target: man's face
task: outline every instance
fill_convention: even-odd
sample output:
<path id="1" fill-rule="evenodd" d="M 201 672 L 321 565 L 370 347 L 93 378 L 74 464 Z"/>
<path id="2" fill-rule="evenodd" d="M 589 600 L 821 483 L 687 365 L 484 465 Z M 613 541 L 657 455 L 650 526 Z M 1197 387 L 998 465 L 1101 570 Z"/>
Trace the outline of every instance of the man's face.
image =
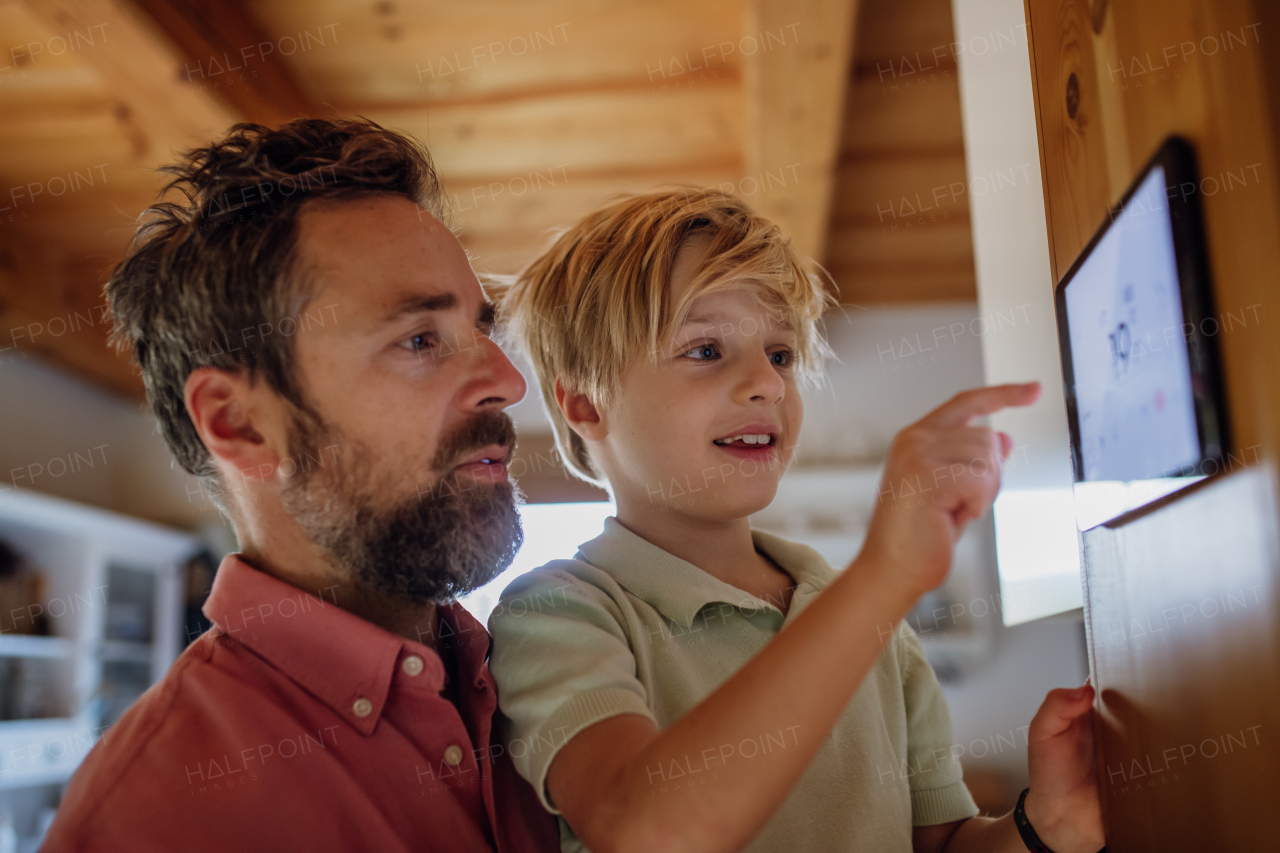
<path id="1" fill-rule="evenodd" d="M 303 394 L 321 422 L 297 415 L 289 446 L 294 475 L 281 492 L 286 509 L 353 579 L 382 594 L 417 603 L 446 601 L 488 581 L 509 564 L 521 542 L 515 490 L 504 465 L 515 443 L 514 427 L 502 410 L 523 398 L 526 382 L 490 338 L 493 314 L 460 244 L 442 223 L 406 199 L 386 195 L 314 206 L 300 215 L 296 270 L 310 291 L 295 343 L 295 364 Z"/>

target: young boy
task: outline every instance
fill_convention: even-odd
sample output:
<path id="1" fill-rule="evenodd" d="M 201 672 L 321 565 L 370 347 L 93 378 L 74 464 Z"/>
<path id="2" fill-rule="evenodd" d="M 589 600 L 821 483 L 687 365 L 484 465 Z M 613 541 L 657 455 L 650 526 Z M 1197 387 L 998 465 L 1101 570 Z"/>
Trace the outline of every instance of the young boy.
<path id="1" fill-rule="evenodd" d="M 944 581 L 956 538 L 994 499 L 1010 438 L 971 423 L 974 418 L 1037 398 L 1037 385 L 983 388 L 962 393 L 901 433 L 889 453 L 881 497 L 860 555 L 839 573 L 810 548 L 749 528 L 748 516 L 771 503 L 802 426 L 798 383 L 819 376 L 827 349 L 816 326 L 828 301 L 819 279 L 777 230 L 735 198 L 716 192 L 676 191 L 630 198 L 605 207 L 572 228 L 516 279 L 503 301 L 504 314 L 536 369 L 563 458 L 577 475 L 609 488 L 618 508 L 600 537 L 509 585 L 490 622 L 500 706 L 511 722 L 506 749 L 550 810 L 560 815 L 563 851 L 996 851 L 1033 849 L 1035 834 L 1055 853 L 1093 853 L 1103 845 L 1091 741 L 1091 687 L 1053 691 L 1029 728 L 1031 787 L 1023 808 L 999 820 L 978 818 L 954 755 L 946 703 L 916 637 L 900 621 L 921 595 Z M 893 498 L 903 480 L 934 484 L 930 500 Z"/>

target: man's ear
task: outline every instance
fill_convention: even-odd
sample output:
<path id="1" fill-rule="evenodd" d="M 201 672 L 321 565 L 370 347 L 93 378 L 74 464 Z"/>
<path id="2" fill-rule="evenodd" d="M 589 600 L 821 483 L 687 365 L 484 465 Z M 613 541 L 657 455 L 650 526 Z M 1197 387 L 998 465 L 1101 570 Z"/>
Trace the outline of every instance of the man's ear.
<path id="1" fill-rule="evenodd" d="M 261 387 L 255 389 L 246 372 L 230 372 L 210 367 L 201 367 L 193 371 L 187 378 L 184 389 L 184 401 L 187 412 L 200 438 L 215 460 L 234 468 L 243 478 L 268 480 L 275 472 L 281 459 L 281 452 L 268 437 L 276 431 L 262 422 L 267 416 L 260 405 Z"/>
<path id="2" fill-rule="evenodd" d="M 586 441 L 601 441 L 607 434 L 607 429 L 597 408 L 587 395 L 566 388 L 561 378 L 557 377 L 554 387 L 555 398 L 562 414 L 571 429 Z"/>

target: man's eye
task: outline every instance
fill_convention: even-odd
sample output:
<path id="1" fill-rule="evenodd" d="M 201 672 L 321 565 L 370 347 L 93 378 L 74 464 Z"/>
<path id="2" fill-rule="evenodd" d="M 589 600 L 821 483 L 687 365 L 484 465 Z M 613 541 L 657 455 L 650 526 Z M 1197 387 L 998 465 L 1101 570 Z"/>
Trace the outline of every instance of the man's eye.
<path id="1" fill-rule="evenodd" d="M 419 333 L 401 341 L 399 345 L 404 348 L 416 353 L 430 349 L 435 346 L 435 336 L 429 333 Z"/>
<path id="2" fill-rule="evenodd" d="M 721 357 L 718 347 L 714 344 L 700 344 L 684 353 L 684 357 L 691 358 L 695 360 L 714 360 Z"/>

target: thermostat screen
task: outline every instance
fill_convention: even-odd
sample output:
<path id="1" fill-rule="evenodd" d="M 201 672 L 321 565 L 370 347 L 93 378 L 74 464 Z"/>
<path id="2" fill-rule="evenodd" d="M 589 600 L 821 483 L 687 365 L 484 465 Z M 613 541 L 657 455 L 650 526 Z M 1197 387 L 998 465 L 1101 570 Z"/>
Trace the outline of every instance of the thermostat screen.
<path id="1" fill-rule="evenodd" d="M 1128 481 L 1176 475 L 1201 462 L 1201 452 L 1196 421 L 1170 210 L 1165 193 L 1165 169 L 1156 165 L 1064 289 L 1077 410 L 1083 479 Z"/>

